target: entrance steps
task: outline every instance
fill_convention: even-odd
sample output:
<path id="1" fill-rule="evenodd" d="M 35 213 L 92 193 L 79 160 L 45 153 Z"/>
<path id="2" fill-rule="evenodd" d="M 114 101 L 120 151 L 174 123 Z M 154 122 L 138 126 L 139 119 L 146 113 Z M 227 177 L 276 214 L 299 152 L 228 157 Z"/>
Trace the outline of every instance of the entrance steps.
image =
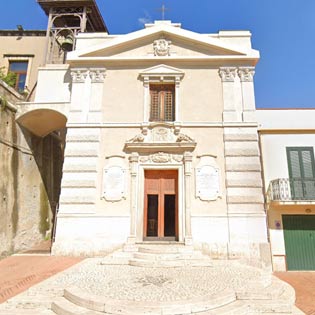
<path id="1" fill-rule="evenodd" d="M 205 315 L 253 315 L 257 314 L 276 315 L 300 315 L 305 314 L 294 306 L 295 297 L 292 288 L 275 279 L 268 288 L 257 288 L 247 292 L 235 292 L 229 289 L 209 295 L 189 300 L 176 300 L 169 302 L 122 300 L 117 300 L 90 294 L 85 291 L 74 287 L 64 290 L 64 296 L 55 299 L 52 305 L 51 310 L 58 315 L 100 315 L 104 314 L 125 315 L 184 315 L 188 314 Z"/>
<path id="2" fill-rule="evenodd" d="M 135 251 L 131 252 L 127 251 L 119 251 L 108 257 L 101 263 L 103 264 L 114 264 L 128 264 L 132 266 L 143 267 L 165 268 L 170 267 L 195 267 L 209 267 L 212 265 L 210 257 L 202 254 L 200 251 L 196 251 L 192 246 L 186 246 L 182 244 L 177 245 L 173 244 L 161 244 L 157 245 L 153 244 L 142 244 L 137 246 Z"/>
<path id="3" fill-rule="evenodd" d="M 184 315 L 188 314 L 205 315 L 252 315 L 256 314 L 291 315 L 302 315 L 303 313 L 297 309 L 291 301 L 286 300 L 268 299 L 268 294 L 257 299 L 239 300 L 233 291 L 227 290 L 219 293 L 192 300 L 165 302 L 125 301 L 111 299 L 94 295 L 88 294 L 76 288 L 66 289 L 63 297 L 58 298 L 53 302 L 51 310 L 58 315 L 100 315 L 104 314 L 125 315 Z M 277 283 L 273 289 L 279 289 Z"/>
<path id="4" fill-rule="evenodd" d="M 229 290 L 215 295 L 207 296 L 197 299 L 185 301 L 161 302 L 133 301 L 125 301 L 103 298 L 85 293 L 76 288 L 65 290 L 64 297 L 56 299 L 52 306 L 52 310 L 59 315 L 98 315 L 102 314 L 139 315 L 155 315 L 159 314 L 176 315 L 197 314 L 202 315 L 224 315 L 233 314 L 238 315 L 247 314 L 247 305 L 242 301 L 236 301 L 236 297 L 234 292 Z"/>
<path id="5" fill-rule="evenodd" d="M 133 253 L 133 257 L 129 261 L 129 265 L 133 266 L 144 267 L 165 267 L 204 266 L 211 266 L 211 261 L 209 257 L 204 255 L 199 251 L 194 251 L 193 247 L 182 245 L 142 245 L 138 247 L 138 252 Z"/>

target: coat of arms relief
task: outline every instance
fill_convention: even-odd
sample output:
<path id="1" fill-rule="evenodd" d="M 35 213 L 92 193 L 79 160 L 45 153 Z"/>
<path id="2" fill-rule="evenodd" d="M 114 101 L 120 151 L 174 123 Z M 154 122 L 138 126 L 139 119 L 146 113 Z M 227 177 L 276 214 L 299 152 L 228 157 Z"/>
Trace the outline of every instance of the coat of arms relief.
<path id="1" fill-rule="evenodd" d="M 167 40 L 163 38 L 156 40 L 153 43 L 153 48 L 155 57 L 156 56 L 170 56 L 170 51 L 171 41 Z"/>

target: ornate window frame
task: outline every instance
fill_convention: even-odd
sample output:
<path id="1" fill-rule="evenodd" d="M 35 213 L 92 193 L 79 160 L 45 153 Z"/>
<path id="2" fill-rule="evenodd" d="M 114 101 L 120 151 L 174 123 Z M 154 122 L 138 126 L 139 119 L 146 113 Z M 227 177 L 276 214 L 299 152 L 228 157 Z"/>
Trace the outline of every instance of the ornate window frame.
<path id="1" fill-rule="evenodd" d="M 139 74 L 139 78 L 143 81 L 144 91 L 144 100 L 143 119 L 144 123 L 149 123 L 150 113 L 150 84 L 175 84 L 175 113 L 174 122 L 180 122 L 180 106 L 179 102 L 180 98 L 180 83 L 184 76 L 184 72 L 176 68 L 172 67 L 162 64 L 156 66 L 146 69 Z"/>

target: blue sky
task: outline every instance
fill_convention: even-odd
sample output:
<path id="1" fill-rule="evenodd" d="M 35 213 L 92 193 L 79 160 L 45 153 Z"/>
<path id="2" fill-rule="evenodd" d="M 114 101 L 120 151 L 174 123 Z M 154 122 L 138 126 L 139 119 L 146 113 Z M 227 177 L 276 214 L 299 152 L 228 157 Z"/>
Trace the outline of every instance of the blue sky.
<path id="1" fill-rule="evenodd" d="M 212 33 L 222 30 L 251 30 L 253 47 L 260 51 L 261 59 L 256 68 L 255 83 L 256 103 L 257 107 L 315 107 L 315 0 L 159 0 L 97 0 L 101 12 L 111 34 L 122 34 L 143 28 L 143 21 L 153 21 L 161 18 L 161 13 L 157 10 L 164 4 L 169 9 L 166 13 L 165 18 L 173 21 L 182 23 L 182 27 L 199 33 Z M 25 29 L 46 29 L 47 19 L 40 7 L 35 0 L 11 0 L 6 2 L 0 21 L 0 29 L 15 29 L 17 24 L 22 24 Z"/>

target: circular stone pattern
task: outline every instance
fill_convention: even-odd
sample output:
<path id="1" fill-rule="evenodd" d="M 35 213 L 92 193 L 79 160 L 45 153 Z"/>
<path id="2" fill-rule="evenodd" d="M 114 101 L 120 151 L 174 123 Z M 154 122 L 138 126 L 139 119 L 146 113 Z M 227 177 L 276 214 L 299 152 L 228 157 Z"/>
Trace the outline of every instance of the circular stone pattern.
<path id="1" fill-rule="evenodd" d="M 136 301 L 149 301 L 167 302 L 200 298 L 204 296 L 214 295 L 224 290 L 229 289 L 237 290 L 246 287 L 251 280 L 259 278 L 261 274 L 257 269 L 248 267 L 231 261 L 227 263 L 221 262 L 214 262 L 212 267 L 191 267 L 169 268 L 149 268 L 135 267 L 127 265 L 102 265 L 98 264 L 93 261 L 83 265 L 74 273 L 65 274 L 63 278 L 57 280 L 61 286 L 65 286 L 73 285 L 89 293 L 113 299 Z"/>

